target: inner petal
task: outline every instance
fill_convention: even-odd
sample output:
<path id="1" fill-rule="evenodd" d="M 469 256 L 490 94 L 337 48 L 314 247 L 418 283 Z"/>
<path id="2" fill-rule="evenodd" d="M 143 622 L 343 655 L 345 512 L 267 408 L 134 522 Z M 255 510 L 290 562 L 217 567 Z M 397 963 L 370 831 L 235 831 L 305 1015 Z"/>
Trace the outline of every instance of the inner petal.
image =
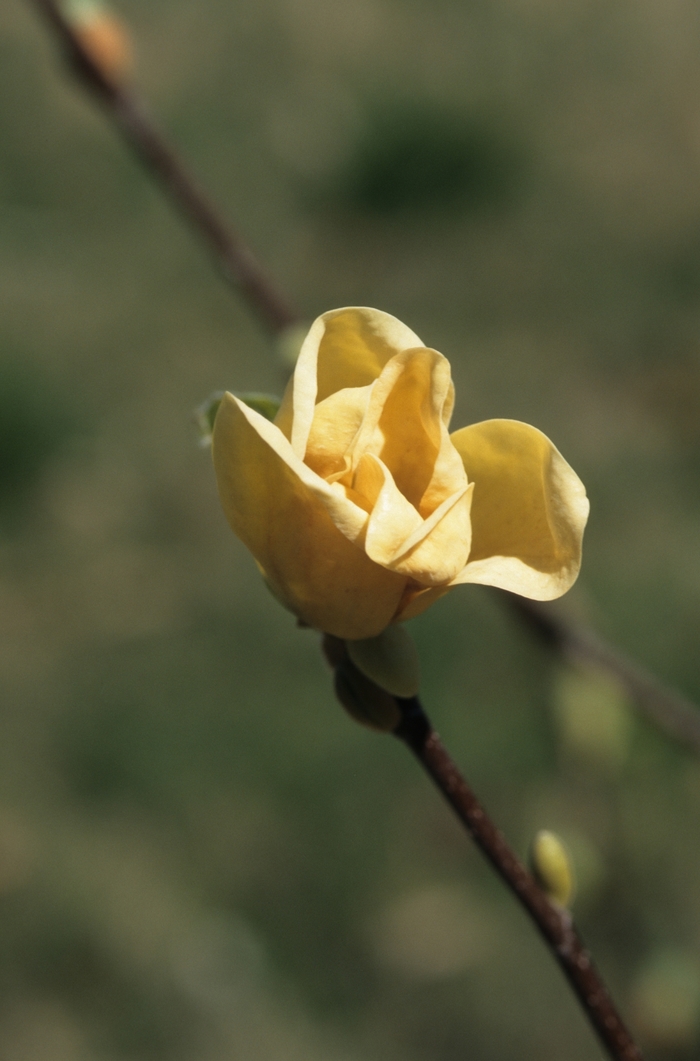
<path id="1" fill-rule="evenodd" d="M 336 392 L 316 405 L 308 440 L 304 462 L 321 477 L 327 479 L 341 475 L 346 471 L 348 463 L 346 455 L 362 423 L 373 385 L 363 387 L 345 388 Z"/>
<path id="2" fill-rule="evenodd" d="M 453 403 L 453 391 L 448 360 L 435 351 L 422 347 L 397 354 L 388 362 L 372 390 L 363 424 L 353 445 L 353 462 L 355 467 L 364 453 L 371 453 L 380 458 L 389 470 L 398 489 L 423 517 L 427 517 L 448 497 L 467 484 L 462 461 L 450 441 L 446 424 Z"/>
<path id="3" fill-rule="evenodd" d="M 471 541 L 470 510 L 472 487 L 463 486 L 439 506 L 428 519 L 423 518 L 398 489 L 389 471 L 382 461 L 370 454 L 365 454 L 358 465 L 353 484 L 354 491 L 366 499 L 372 511 L 366 528 L 364 545 L 368 556 L 376 563 L 409 577 L 424 585 L 439 585 L 451 581 L 466 564 Z"/>
<path id="4" fill-rule="evenodd" d="M 378 455 L 389 469 L 400 491 L 417 509 L 430 481 L 439 449 L 440 435 L 434 414 L 434 385 L 435 363 L 426 349 L 425 355 L 420 354 L 407 359 L 386 399 L 378 421 L 378 431 L 383 441 Z"/>
<path id="5" fill-rule="evenodd" d="M 464 568 L 468 559 L 471 542 L 470 510 L 474 484 L 462 488 L 443 502 L 403 544 L 390 565 L 391 569 L 427 586 L 440 586 L 450 583 Z"/>
<path id="6" fill-rule="evenodd" d="M 365 549 L 371 560 L 387 568 L 392 562 L 396 553 L 401 551 L 404 542 L 420 528 L 423 521 L 417 511 L 398 489 L 385 465 L 371 454 L 365 454 L 361 459 L 356 470 L 352 489 L 366 499 L 371 512 L 366 531 Z"/>

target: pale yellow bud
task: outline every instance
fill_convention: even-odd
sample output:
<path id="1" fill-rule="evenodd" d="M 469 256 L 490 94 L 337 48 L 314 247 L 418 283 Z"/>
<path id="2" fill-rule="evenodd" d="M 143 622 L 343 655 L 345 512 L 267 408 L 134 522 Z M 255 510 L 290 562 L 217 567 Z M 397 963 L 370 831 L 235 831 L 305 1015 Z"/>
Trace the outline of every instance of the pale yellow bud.
<path id="1" fill-rule="evenodd" d="M 571 905 L 575 891 L 575 881 L 573 868 L 569 855 L 560 838 L 553 831 L 541 830 L 535 835 L 530 852 L 530 860 L 532 871 L 538 882 L 550 899 L 559 906 L 565 908 Z"/>

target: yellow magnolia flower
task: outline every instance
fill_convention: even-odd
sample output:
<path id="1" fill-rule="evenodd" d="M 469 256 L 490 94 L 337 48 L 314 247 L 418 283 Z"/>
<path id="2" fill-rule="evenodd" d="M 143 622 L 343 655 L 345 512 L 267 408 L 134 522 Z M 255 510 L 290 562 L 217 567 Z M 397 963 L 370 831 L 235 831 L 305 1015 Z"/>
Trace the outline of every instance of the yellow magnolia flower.
<path id="1" fill-rule="evenodd" d="M 393 316 L 369 308 L 345 308 L 324 313 L 310 328 L 274 424 L 230 394 L 226 394 L 217 413 L 213 434 L 213 456 L 222 505 L 233 530 L 250 549 L 274 593 L 306 624 L 346 640 L 378 636 L 390 623 L 415 616 L 453 586 L 473 582 L 494 585 L 537 600 L 556 599 L 572 585 L 580 568 L 581 542 L 589 506 L 582 483 L 551 442 L 536 428 L 513 420 L 490 420 L 448 433 L 454 398 L 449 362 Z"/>

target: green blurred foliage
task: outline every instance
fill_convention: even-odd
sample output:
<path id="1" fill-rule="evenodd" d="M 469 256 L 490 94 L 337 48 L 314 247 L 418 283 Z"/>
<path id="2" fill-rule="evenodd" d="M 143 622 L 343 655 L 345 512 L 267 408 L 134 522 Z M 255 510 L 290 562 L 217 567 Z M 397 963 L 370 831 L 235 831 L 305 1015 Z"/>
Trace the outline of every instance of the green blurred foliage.
<path id="1" fill-rule="evenodd" d="M 353 724 L 334 701 L 315 633 L 300 630 L 271 597 L 220 513 L 208 453 L 198 445 L 191 412 L 211 391 L 282 393 L 281 356 L 213 272 L 206 256 L 61 67 L 29 5 L 11 0 L 0 13 L 0 495 L 22 518 L 0 523 L 0 1056 L 7 1061 L 230 1061 L 373 1061 L 594 1060 L 600 1052 L 548 953 L 398 743 Z M 582 579 L 567 603 L 652 669 L 698 700 L 700 453 L 698 26 L 693 5 L 497 0 L 355 0 L 351 3 L 124 0 L 119 9 L 134 33 L 138 81 L 167 131 L 309 320 L 334 305 L 368 304 L 393 312 L 451 359 L 457 390 L 456 425 L 500 415 L 529 421 L 548 433 L 587 483 L 593 504 Z M 554 829 L 571 852 L 579 887 L 574 911 L 621 1005 L 658 1061 L 691 1061 L 698 1053 L 697 957 L 700 946 L 700 764 L 650 728 L 600 675 L 563 672 L 485 589 L 463 586 L 414 623 L 426 702 L 455 757 L 522 856 L 539 828 Z M 287 336 L 287 363 L 300 346 L 298 334 Z"/>
<path id="2" fill-rule="evenodd" d="M 16 354 L 12 357 L 0 358 L 0 508 L 17 510 L 17 506 L 27 499 L 47 464 L 75 432 L 77 427 L 76 415 L 64 396 L 43 377 L 26 358 Z"/>
<path id="3" fill-rule="evenodd" d="M 346 157 L 331 183 L 329 198 L 347 209 L 366 212 L 371 216 L 413 213 L 435 208 L 473 212 L 487 206 L 501 205 L 514 194 L 522 179 L 522 161 L 514 145 L 485 118 L 464 115 L 418 101 L 382 102 L 368 106 L 354 140 L 348 145 Z"/>

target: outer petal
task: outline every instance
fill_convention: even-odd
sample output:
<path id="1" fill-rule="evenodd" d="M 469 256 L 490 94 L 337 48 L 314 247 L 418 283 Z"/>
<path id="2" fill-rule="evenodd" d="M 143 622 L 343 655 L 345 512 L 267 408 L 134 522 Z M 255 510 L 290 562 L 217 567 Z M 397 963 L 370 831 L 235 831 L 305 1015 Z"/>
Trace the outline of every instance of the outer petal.
<path id="1" fill-rule="evenodd" d="M 368 514 L 345 497 L 344 492 L 329 486 L 295 456 L 290 445 L 277 428 L 231 395 L 226 394 L 217 413 L 213 435 L 213 457 L 222 505 L 233 530 L 250 549 L 274 589 L 296 614 L 310 625 L 342 638 L 358 639 L 375 636 L 393 619 L 406 579 L 373 563 L 353 541 L 363 537 Z"/>
<path id="2" fill-rule="evenodd" d="M 452 584 L 475 582 L 496 586 L 538 600 L 553 599 L 563 594 L 575 581 L 580 567 L 582 535 L 590 509 L 583 484 L 548 438 L 534 427 L 513 420 L 491 420 L 464 428 L 450 436 L 462 459 L 468 476 L 474 483 L 474 499 L 472 509 L 472 548 L 468 563 Z"/>
<path id="3" fill-rule="evenodd" d="M 368 386 L 378 377 L 387 361 L 398 352 L 423 345 L 420 339 L 398 319 L 384 312 L 364 307 L 348 307 L 327 312 L 314 322 L 302 346 L 293 377 L 289 384 L 275 423 L 290 440 L 297 456 L 303 459 L 314 413 L 314 405 L 342 389 Z"/>

